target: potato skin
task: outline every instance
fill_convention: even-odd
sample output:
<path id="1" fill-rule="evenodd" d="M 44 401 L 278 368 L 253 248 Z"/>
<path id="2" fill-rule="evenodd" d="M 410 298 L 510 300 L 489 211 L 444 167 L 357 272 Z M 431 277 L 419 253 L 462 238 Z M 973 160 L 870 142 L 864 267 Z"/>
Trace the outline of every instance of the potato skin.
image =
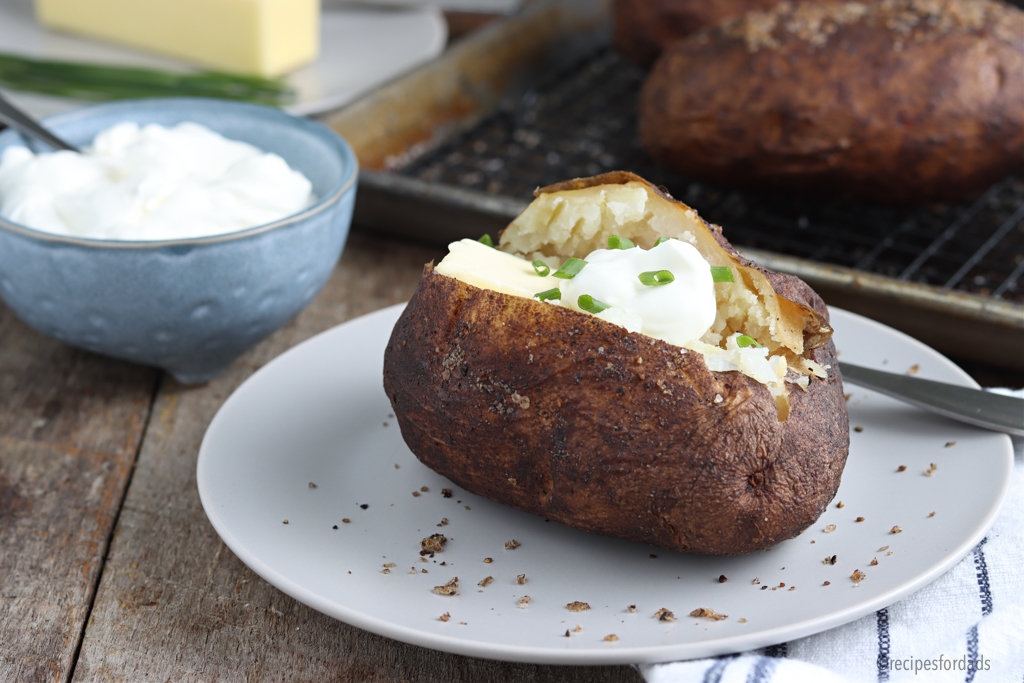
<path id="1" fill-rule="evenodd" d="M 395 327 L 385 353 L 384 383 L 406 443 L 423 463 L 475 494 L 585 530 L 691 553 L 726 555 L 753 552 L 795 536 L 818 518 L 836 493 L 849 447 L 848 421 L 834 349 L 831 341 L 806 355 L 829 368 L 827 381 L 811 378 L 807 393 L 790 384 L 790 416 L 780 423 L 774 400 L 764 386 L 738 372 L 711 373 L 702 356 L 569 309 L 475 287 L 437 273 L 428 264 L 417 291 Z M 827 321 L 827 310 L 803 281 L 780 275 L 811 304 Z"/>
<path id="2" fill-rule="evenodd" d="M 639 109 L 640 133 L 647 152 L 660 164 L 690 176 L 726 185 L 761 189 L 786 188 L 806 192 L 819 191 L 891 204 L 970 198 L 1009 173 L 1024 169 L 1024 12 L 1007 4 L 974 0 L 889 0 L 872 4 L 783 4 L 767 12 L 755 12 L 678 41 L 662 55 L 642 88 Z"/>
<path id="3" fill-rule="evenodd" d="M 729 17 L 738 17 L 752 10 L 766 10 L 778 4 L 781 0 L 719 0 L 711 3 L 706 0 L 614 0 L 612 5 L 613 23 L 613 42 L 617 50 L 639 66 L 649 67 L 667 46 L 676 40 Z"/>

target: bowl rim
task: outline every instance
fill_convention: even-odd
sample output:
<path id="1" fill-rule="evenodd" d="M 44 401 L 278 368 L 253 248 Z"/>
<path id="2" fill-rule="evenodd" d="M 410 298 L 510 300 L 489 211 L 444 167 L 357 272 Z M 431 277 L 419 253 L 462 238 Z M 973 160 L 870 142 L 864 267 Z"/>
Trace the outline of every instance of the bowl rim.
<path id="1" fill-rule="evenodd" d="M 39 119 L 42 124 L 61 123 L 86 117 L 109 110 L 131 109 L 142 104 L 162 108 L 184 105 L 206 107 L 213 105 L 233 107 L 278 117 L 284 122 L 299 126 L 311 134 L 323 136 L 339 145 L 343 157 L 350 162 L 350 172 L 346 175 L 322 197 L 301 211 L 272 222 L 240 230 L 201 237 L 158 240 L 119 240 L 70 236 L 51 233 L 19 224 L 0 216 L 0 229 L 22 236 L 38 240 L 93 248 L 116 249 L 153 249 L 171 246 L 192 246 L 221 243 L 250 237 L 288 226 L 320 213 L 334 204 L 355 185 L 359 175 L 358 157 L 347 140 L 331 128 L 309 118 L 288 113 L 275 107 L 234 100 L 196 97 L 169 97 L 165 98 L 141 98 L 110 101 L 87 105 Z M 14 127 L 0 132 L 0 146 L 6 146 L 7 138 L 24 138 Z"/>

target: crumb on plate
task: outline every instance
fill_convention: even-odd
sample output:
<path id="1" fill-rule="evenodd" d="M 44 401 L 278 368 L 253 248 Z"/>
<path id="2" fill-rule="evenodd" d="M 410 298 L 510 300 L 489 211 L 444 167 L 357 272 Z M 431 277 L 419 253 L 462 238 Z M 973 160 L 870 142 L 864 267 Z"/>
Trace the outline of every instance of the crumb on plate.
<path id="1" fill-rule="evenodd" d="M 704 607 L 693 610 L 689 615 L 691 617 L 705 617 L 717 621 L 727 619 L 728 615 L 722 614 L 712 609 Z"/>
<path id="2" fill-rule="evenodd" d="M 420 545 L 421 549 L 420 554 L 433 553 L 442 552 L 444 544 L 449 540 L 442 534 L 436 533 L 421 540 Z"/>

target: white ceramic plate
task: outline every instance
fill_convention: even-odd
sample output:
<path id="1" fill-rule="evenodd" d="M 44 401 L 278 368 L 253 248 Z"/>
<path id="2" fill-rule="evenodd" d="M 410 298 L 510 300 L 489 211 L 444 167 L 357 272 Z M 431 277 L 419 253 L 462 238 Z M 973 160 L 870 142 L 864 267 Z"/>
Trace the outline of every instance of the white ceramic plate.
<path id="1" fill-rule="evenodd" d="M 314 62 L 289 74 L 287 79 L 297 92 L 297 102 L 284 108 L 293 114 L 314 115 L 339 107 L 441 53 L 447 41 L 447 25 L 440 10 L 432 7 L 404 9 L 379 9 L 333 5 L 324 8 L 321 21 L 321 53 Z M 0 0 L 0 51 L 38 59 L 65 60 L 181 71 L 191 69 L 181 62 L 109 44 L 46 30 L 35 21 L 31 0 Z M 41 117 L 82 106 L 85 101 L 5 89 L 4 93 L 15 104 L 34 116 Z"/>
<path id="2" fill-rule="evenodd" d="M 973 548 L 990 528 L 1006 495 L 1013 458 L 1009 437 L 950 422 L 854 386 L 847 387 L 852 426 L 850 456 L 835 504 L 805 534 L 764 551 L 741 557 L 698 557 L 584 533 L 471 495 L 420 464 L 405 446 L 382 388 L 382 354 L 401 305 L 345 323 L 288 351 L 253 375 L 227 400 L 210 425 L 200 449 L 197 478 L 202 503 L 215 529 L 241 560 L 274 586 L 317 610 L 367 630 L 418 645 L 471 656 L 542 663 L 589 664 L 663 661 L 741 651 L 819 632 L 886 606 L 936 579 Z M 937 352 L 885 326 L 843 311 L 832 312 L 842 359 L 901 373 L 916 365 L 920 376 L 971 385 L 969 377 Z M 419 555 L 420 540 L 438 531 L 450 538 L 443 552 L 424 562 Z M 700 606 L 729 615 L 723 622 L 686 616 Z M 445 598 L 431 589 L 459 576 L 459 595 Z M 674 611 L 679 621 L 664 622 L 652 617 L 661 607 Z M 572 601 L 585 601 L 593 609 L 577 614 L 565 608 Z M 849 577 L 856 568 L 868 574 L 857 588 Z M 522 543 L 516 550 L 502 548 L 512 538 Z M 525 610 L 517 602 L 524 594 L 532 597 Z M 939 465 L 933 476 L 923 475 L 931 463 Z M 477 585 L 488 575 L 495 580 L 484 588 Z M 825 565 L 822 558 L 834 555 L 836 565 Z"/>

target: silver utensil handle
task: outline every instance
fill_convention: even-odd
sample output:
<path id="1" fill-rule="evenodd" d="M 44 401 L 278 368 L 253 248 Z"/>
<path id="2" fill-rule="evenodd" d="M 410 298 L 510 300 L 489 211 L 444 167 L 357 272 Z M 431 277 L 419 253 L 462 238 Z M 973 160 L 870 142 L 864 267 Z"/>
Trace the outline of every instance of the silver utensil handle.
<path id="1" fill-rule="evenodd" d="M 40 140 L 55 149 L 79 152 L 77 148 L 62 140 L 39 125 L 32 119 L 14 106 L 0 95 L 0 120 L 25 134 Z"/>
<path id="2" fill-rule="evenodd" d="M 1024 399 L 999 394 L 920 378 L 875 370 L 842 361 L 840 367 L 844 381 L 862 386 L 907 403 L 939 414 L 949 418 L 992 430 L 1024 437 Z"/>

